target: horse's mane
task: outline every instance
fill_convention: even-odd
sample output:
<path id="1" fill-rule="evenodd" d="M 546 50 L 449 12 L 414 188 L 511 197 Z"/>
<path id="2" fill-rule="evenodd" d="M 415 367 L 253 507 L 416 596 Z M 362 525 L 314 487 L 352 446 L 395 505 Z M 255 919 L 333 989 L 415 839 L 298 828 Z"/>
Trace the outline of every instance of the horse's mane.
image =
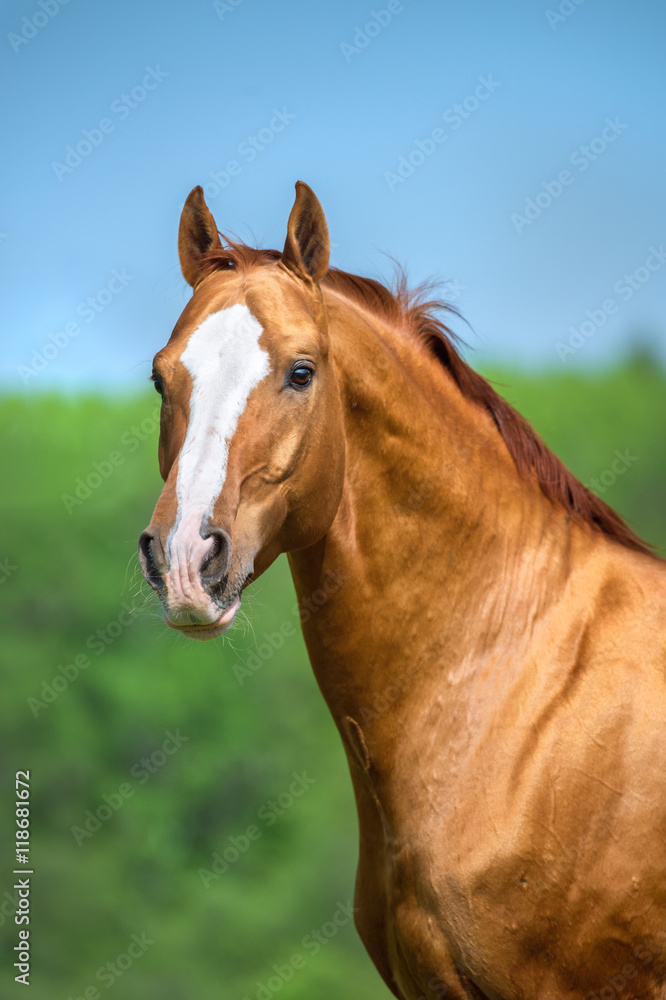
<path id="1" fill-rule="evenodd" d="M 578 480 L 558 457 L 548 448 L 524 417 L 500 396 L 489 381 L 472 369 L 463 359 L 456 346 L 458 339 L 440 317 L 441 313 L 459 314 L 445 302 L 428 298 L 433 285 L 425 285 L 409 291 L 404 273 L 400 272 L 393 290 L 378 281 L 331 267 L 320 283 L 400 329 L 406 330 L 426 345 L 430 353 L 448 372 L 462 394 L 490 414 L 520 474 L 527 478 L 535 477 L 543 494 L 551 501 L 563 507 L 576 521 L 586 524 L 630 549 L 653 555 L 647 543 L 640 539 L 614 510 Z M 274 263 L 282 257 L 279 251 L 254 248 L 226 239 L 224 246 L 208 253 L 204 261 L 202 276 L 231 267 L 241 269 Z"/>

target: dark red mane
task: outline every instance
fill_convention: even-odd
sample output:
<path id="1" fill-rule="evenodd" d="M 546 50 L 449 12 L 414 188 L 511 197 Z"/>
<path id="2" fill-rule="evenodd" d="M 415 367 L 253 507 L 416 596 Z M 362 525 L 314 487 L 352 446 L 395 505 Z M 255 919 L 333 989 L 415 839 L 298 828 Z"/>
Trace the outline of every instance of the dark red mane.
<path id="1" fill-rule="evenodd" d="M 520 473 L 527 478 L 535 476 L 544 495 L 551 501 L 560 505 L 577 520 L 616 540 L 625 547 L 653 555 L 648 545 L 636 535 L 616 512 L 580 482 L 545 444 L 526 420 L 498 394 L 491 384 L 468 365 L 455 347 L 456 337 L 438 316 L 441 312 L 457 313 L 442 301 L 427 299 L 428 287 L 409 291 L 404 275 L 400 275 L 396 288 L 391 290 L 378 281 L 331 268 L 322 280 L 322 285 L 336 291 L 395 326 L 409 331 L 427 345 L 433 356 L 445 367 L 464 396 L 485 409 L 492 417 Z M 227 240 L 225 245 L 207 255 L 203 276 L 231 267 L 241 270 L 274 263 L 282 257 L 279 251 L 254 248 Z"/>

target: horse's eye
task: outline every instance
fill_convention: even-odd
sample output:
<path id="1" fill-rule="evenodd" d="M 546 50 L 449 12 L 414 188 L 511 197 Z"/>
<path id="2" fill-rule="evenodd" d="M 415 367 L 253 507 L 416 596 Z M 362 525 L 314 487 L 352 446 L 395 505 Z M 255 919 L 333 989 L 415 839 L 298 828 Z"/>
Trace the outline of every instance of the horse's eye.
<path id="1" fill-rule="evenodd" d="M 158 374 L 154 373 L 150 377 L 154 384 L 155 389 L 161 397 L 163 394 L 163 382 L 161 377 Z"/>
<path id="2" fill-rule="evenodd" d="M 300 364 L 291 370 L 289 378 L 289 386 L 300 389 L 305 388 L 310 385 L 315 371 L 309 366 Z"/>

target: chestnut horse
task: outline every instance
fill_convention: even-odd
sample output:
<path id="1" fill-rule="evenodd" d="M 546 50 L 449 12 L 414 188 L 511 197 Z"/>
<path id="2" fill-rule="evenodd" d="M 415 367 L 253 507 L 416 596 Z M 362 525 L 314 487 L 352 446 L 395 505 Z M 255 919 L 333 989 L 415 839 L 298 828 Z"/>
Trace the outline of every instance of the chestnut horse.
<path id="1" fill-rule="evenodd" d="M 245 586 L 286 551 L 301 607 L 319 590 L 327 596 L 303 626 L 312 667 L 344 743 L 358 806 L 361 846 L 356 890 L 357 930 L 386 984 L 396 997 L 513 1000 L 576 998 L 654 998 L 666 996 L 666 649 L 666 564 L 652 553 L 608 506 L 576 480 L 527 424 L 459 355 L 432 302 L 329 267 L 329 241 L 324 214 L 311 189 L 299 181 L 282 254 L 221 240 L 199 186 L 187 198 L 180 224 L 179 252 L 183 275 L 194 290 L 166 346 L 155 357 L 152 377 L 162 398 L 159 462 L 165 485 L 139 547 L 142 570 L 162 601 L 167 624 L 193 638 L 211 639 L 231 627 Z"/>

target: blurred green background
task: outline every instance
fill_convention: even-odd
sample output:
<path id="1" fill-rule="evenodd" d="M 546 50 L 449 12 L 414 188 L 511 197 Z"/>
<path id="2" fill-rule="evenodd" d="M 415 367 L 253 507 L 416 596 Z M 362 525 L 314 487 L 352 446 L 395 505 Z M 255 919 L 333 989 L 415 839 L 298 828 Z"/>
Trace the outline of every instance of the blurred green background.
<path id="1" fill-rule="evenodd" d="M 6 398 L 0 403 L 4 476 L 0 568 L 3 626 L 2 659 L 2 867 L 0 871 L 0 936 L 4 969 L 11 968 L 17 933 L 13 920 L 14 773 L 31 771 L 32 1000 L 103 997 L 111 989 L 124 1000 L 212 1000 L 216 998 L 385 998 L 389 996 L 343 912 L 353 895 L 357 832 L 354 803 L 341 744 L 311 673 L 300 632 L 280 642 L 280 626 L 299 623 L 285 556 L 246 593 L 244 618 L 224 641 L 192 643 L 166 629 L 155 602 L 140 584 L 135 553 L 139 531 L 147 524 L 158 493 L 156 398 L 148 389 L 144 397 L 111 400 L 44 395 Z M 666 374 L 647 356 L 635 355 L 616 369 L 592 375 L 556 372 L 528 376 L 504 370 L 490 373 L 502 390 L 584 482 L 597 481 L 603 495 L 647 540 L 664 545 Z M 616 450 L 632 458 L 623 474 L 611 472 Z M 7 997 L 22 989 L 9 981 Z"/>

